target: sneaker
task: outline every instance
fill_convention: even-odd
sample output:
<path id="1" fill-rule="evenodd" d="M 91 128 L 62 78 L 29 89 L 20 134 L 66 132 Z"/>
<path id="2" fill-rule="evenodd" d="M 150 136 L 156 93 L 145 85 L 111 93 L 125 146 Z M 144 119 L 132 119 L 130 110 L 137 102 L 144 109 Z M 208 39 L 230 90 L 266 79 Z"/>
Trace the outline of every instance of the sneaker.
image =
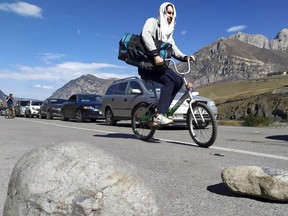
<path id="1" fill-rule="evenodd" d="M 161 125 L 165 125 L 173 123 L 173 120 L 168 118 L 161 114 L 158 115 L 158 116 L 154 118 L 153 125 L 154 126 Z"/>

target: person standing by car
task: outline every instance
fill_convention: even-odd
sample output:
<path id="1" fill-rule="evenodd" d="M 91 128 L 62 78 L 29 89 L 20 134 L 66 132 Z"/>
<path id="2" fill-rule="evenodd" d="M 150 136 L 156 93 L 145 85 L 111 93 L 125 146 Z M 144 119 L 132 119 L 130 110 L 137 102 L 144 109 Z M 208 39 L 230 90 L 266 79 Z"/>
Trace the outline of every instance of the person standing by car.
<path id="1" fill-rule="evenodd" d="M 8 97 L 7 95 L 6 101 L 7 105 L 8 108 L 12 110 L 13 117 L 15 118 L 15 115 L 14 102 L 13 94 L 11 92 Z"/>
<path id="2" fill-rule="evenodd" d="M 174 5 L 170 2 L 166 2 L 160 5 L 158 16 L 158 19 L 152 18 L 147 19 L 143 27 L 141 35 L 145 48 L 154 56 L 154 60 L 156 65 L 163 65 L 164 61 L 159 55 L 158 49 L 156 47 L 155 41 L 161 40 L 168 43 L 172 44 L 172 56 L 180 61 L 195 61 L 195 57 L 186 55 L 181 52 L 176 45 L 173 36 L 174 29 L 176 22 L 176 10 Z M 165 115 L 168 111 L 170 105 L 178 91 L 180 90 L 183 85 L 183 81 L 182 77 L 175 73 L 172 69 L 168 68 L 164 70 L 160 70 L 156 69 L 151 71 L 142 68 L 138 68 L 138 72 L 142 79 L 154 81 L 162 84 L 163 86 L 161 89 L 156 116 L 154 120 L 154 125 L 164 125 L 169 124 L 173 122 L 173 120 L 166 117 Z"/>

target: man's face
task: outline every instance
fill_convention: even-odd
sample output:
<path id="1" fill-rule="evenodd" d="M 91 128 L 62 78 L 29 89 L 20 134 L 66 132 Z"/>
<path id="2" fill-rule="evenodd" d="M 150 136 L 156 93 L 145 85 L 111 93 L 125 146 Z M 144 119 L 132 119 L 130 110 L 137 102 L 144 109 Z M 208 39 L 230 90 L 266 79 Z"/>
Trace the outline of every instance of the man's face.
<path id="1" fill-rule="evenodd" d="M 173 8 L 170 6 L 168 6 L 166 12 L 167 16 L 167 20 L 168 24 L 171 24 L 172 20 L 173 20 L 174 12 Z"/>

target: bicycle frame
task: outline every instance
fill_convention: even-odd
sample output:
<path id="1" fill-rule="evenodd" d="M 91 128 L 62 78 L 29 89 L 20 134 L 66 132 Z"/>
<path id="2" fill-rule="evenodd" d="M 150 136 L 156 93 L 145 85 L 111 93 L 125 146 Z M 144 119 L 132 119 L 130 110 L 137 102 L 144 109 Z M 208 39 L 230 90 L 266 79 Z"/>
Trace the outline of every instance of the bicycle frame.
<path id="1" fill-rule="evenodd" d="M 182 77 L 185 85 L 185 92 L 173 107 L 168 110 L 167 116 L 173 116 L 173 115 L 184 102 L 189 98 L 190 98 L 189 105 L 189 109 L 192 110 L 192 104 L 196 101 L 193 99 L 192 88 L 193 87 L 189 87 L 189 85 L 185 77 L 186 74 L 190 72 L 190 63 L 188 63 L 188 70 L 185 72 L 181 73 L 177 70 L 176 65 L 173 59 L 166 59 L 166 61 L 172 61 L 173 63 L 173 65 L 178 74 Z M 155 103 L 149 105 L 149 107 L 156 106 L 157 106 L 158 102 L 158 97 L 155 88 L 154 84 L 152 81 L 153 91 L 156 99 Z M 194 112 L 191 112 L 196 122 L 197 124 L 197 120 L 195 119 Z M 202 115 L 201 116 L 202 120 L 204 119 Z"/>

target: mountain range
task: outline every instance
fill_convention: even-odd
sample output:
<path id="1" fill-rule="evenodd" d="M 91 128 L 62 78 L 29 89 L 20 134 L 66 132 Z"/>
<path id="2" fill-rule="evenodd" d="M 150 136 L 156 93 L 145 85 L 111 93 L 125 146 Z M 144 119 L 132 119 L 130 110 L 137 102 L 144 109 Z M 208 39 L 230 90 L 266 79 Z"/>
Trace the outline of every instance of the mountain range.
<path id="1" fill-rule="evenodd" d="M 227 38 L 221 38 L 196 52 L 197 60 L 196 64 L 192 67 L 192 71 L 188 76 L 193 82 L 195 86 L 201 86 L 217 82 L 232 82 L 250 79 L 265 77 L 270 74 L 278 74 L 288 71 L 288 29 L 284 29 L 279 32 L 275 38 L 269 41 L 267 38 L 261 35 L 253 35 L 245 34 L 240 32 Z M 179 63 L 181 71 L 187 66 L 183 63 Z"/>
<path id="2" fill-rule="evenodd" d="M 192 67 L 191 73 L 187 75 L 188 79 L 193 80 L 194 86 L 198 87 L 212 83 L 219 82 L 232 82 L 263 77 L 265 77 L 270 74 L 288 72 L 288 29 L 284 29 L 278 33 L 274 39 L 268 40 L 265 36 L 257 34 L 258 35 L 247 34 L 239 32 L 227 38 L 221 38 L 213 42 L 195 53 L 197 61 Z M 85 75 L 69 82 L 52 94 L 53 97 L 57 97 L 66 98 L 73 93 L 80 92 L 104 94 L 107 87 L 114 79 L 103 79 L 90 75 Z M 187 65 L 181 62 L 177 65 L 180 71 L 186 69 Z"/>

